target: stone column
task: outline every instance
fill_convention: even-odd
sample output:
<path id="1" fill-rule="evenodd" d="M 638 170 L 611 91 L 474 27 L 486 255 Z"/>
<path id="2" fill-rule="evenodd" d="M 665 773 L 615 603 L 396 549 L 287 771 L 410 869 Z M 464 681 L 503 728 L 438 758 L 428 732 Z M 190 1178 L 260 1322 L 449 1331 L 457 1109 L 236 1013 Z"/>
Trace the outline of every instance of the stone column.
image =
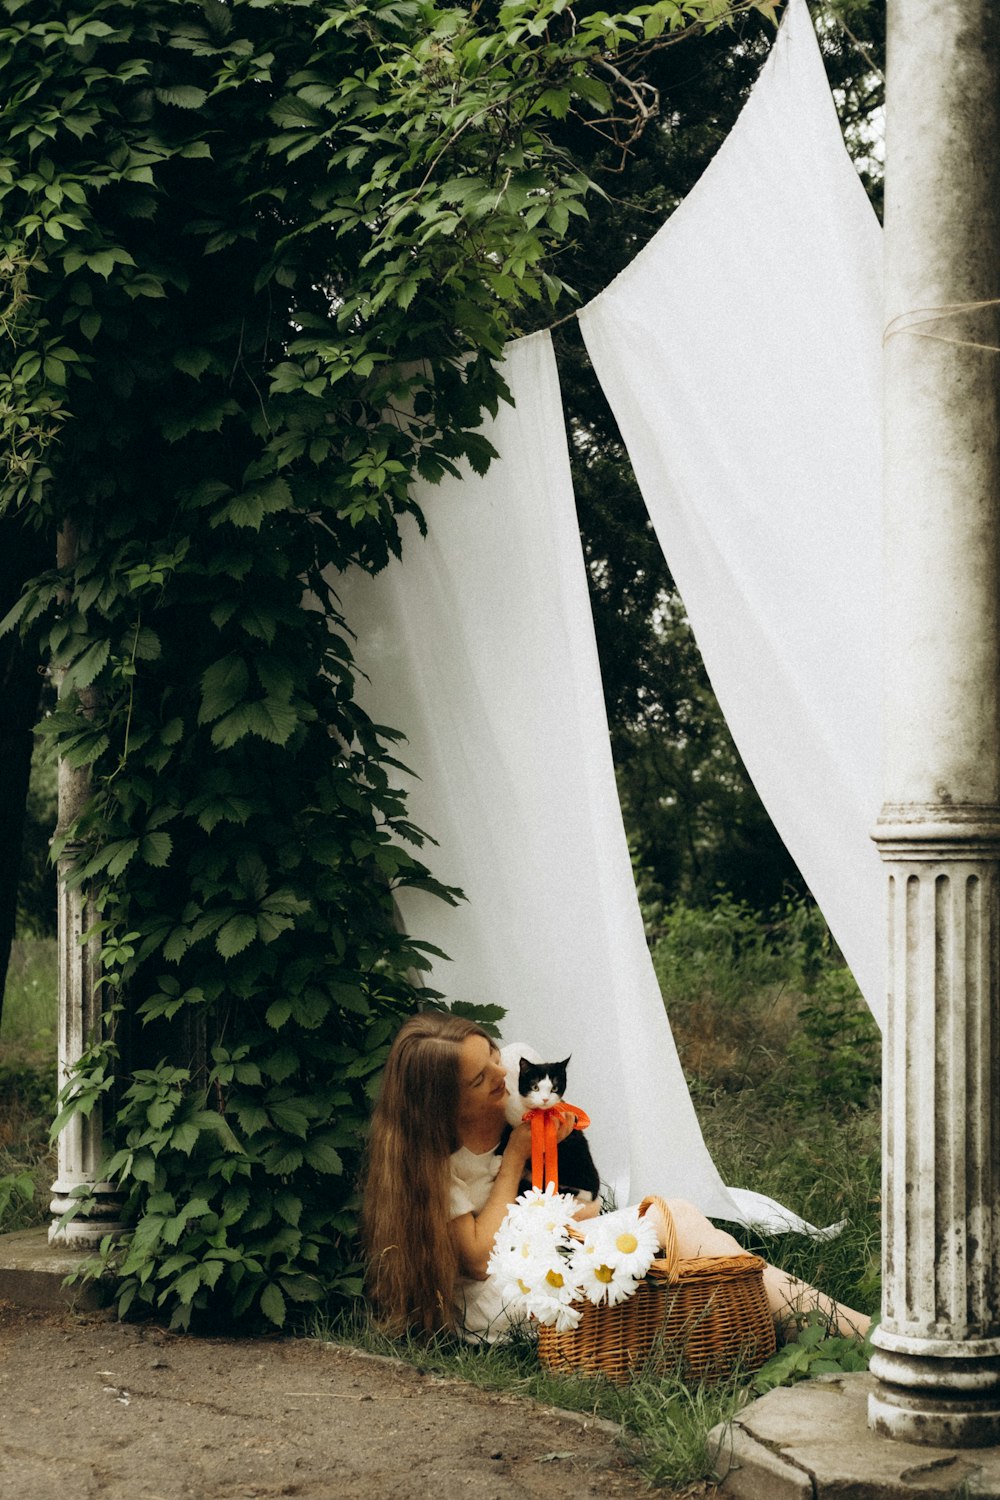
<path id="1" fill-rule="evenodd" d="M 80 939 L 94 926 L 95 914 L 84 888 L 66 883 L 78 851 L 75 845 L 67 844 L 58 861 L 58 1079 L 60 1092 L 87 1046 L 100 1034 L 102 1004 L 97 982 L 100 972 L 100 946 L 93 938 L 85 944 Z M 119 1229 L 120 1197 L 111 1186 L 98 1180 L 98 1169 L 104 1153 L 102 1110 L 99 1103 L 88 1116 L 76 1115 L 60 1133 L 57 1143 L 57 1177 L 52 1186 L 50 1242 L 85 1251 L 95 1249 L 106 1234 Z M 77 769 L 59 761 L 57 837 L 69 830 L 90 795 L 90 779 L 86 768 Z M 58 536 L 57 563 L 62 568 L 71 566 L 77 556 L 78 536 L 75 527 L 66 524 Z M 64 1226 L 58 1227 L 59 1218 L 77 1201 L 73 1190 L 87 1189 L 86 1207 Z M 94 705 L 84 692 L 79 695 L 84 713 Z"/>
<path id="2" fill-rule="evenodd" d="M 886 556 L 886 802 L 875 834 L 888 875 L 889 995 L 884 1071 L 884 1317 L 876 1335 L 869 1423 L 886 1435 L 937 1444 L 969 1446 L 1000 1442 L 1000 1028 L 998 981 L 1000 914 L 1000 358 L 1000 340 L 1000 272 L 1000 8 L 991 0 L 890 0 L 886 204 Z"/>

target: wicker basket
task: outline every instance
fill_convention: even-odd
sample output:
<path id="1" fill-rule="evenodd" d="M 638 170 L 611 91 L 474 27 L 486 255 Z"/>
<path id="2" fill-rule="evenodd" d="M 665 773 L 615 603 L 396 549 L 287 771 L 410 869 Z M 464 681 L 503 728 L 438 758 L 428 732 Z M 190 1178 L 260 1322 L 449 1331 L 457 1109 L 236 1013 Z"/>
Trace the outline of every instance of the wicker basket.
<path id="1" fill-rule="evenodd" d="M 620 1384 L 644 1367 L 669 1373 L 680 1372 L 685 1379 L 713 1382 L 725 1378 L 737 1365 L 746 1372 L 758 1369 L 775 1351 L 775 1331 L 762 1280 L 765 1261 L 751 1254 L 681 1259 L 678 1254 L 673 1218 L 664 1199 L 648 1196 L 640 1206 L 640 1213 L 656 1203 L 668 1226 L 668 1243 L 632 1296 L 614 1306 L 578 1303 L 583 1315 L 577 1328 L 562 1333 L 547 1325 L 539 1328 L 538 1346 L 541 1363 L 551 1370 L 603 1375 Z"/>

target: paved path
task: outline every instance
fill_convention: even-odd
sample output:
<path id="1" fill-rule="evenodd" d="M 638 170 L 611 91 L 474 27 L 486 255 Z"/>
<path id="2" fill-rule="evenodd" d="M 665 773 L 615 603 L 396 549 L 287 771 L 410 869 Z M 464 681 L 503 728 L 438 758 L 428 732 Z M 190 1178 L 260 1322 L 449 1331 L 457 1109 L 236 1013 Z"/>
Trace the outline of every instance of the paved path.
<path id="1" fill-rule="evenodd" d="M 0 1301 L 0 1495 L 5 1500 L 250 1500 L 287 1496 L 307 1500 L 575 1500 L 581 1497 L 639 1497 L 650 1493 L 605 1424 L 578 1422 L 530 1402 L 489 1393 L 310 1340 L 196 1338 L 173 1335 L 151 1325 L 116 1323 L 99 1314 L 28 1311 Z"/>

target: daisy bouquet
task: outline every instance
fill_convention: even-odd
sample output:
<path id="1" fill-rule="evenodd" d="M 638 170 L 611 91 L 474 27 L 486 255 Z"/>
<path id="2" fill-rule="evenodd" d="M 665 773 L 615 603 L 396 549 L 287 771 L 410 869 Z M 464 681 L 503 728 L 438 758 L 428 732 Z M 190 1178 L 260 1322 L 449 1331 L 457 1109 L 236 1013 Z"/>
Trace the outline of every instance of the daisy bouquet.
<path id="1" fill-rule="evenodd" d="M 660 1249 L 655 1227 L 635 1207 L 618 1210 L 587 1222 L 583 1239 L 571 1233 L 578 1204 L 574 1198 L 557 1193 L 550 1187 L 543 1191 L 534 1189 L 521 1195 L 511 1207 L 495 1240 L 487 1271 L 497 1279 L 509 1309 L 530 1314 L 539 1322 L 563 1333 L 578 1326 L 581 1316 L 580 1302 L 616 1304 L 633 1294 Z"/>

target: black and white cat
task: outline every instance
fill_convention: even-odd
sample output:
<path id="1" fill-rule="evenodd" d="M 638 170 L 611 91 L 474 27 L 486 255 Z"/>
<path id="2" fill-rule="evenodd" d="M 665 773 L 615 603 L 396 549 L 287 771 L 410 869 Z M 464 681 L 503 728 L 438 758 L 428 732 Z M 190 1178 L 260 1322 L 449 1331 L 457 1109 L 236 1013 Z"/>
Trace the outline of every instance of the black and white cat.
<path id="1" fill-rule="evenodd" d="M 502 1049 L 500 1055 L 506 1071 L 508 1095 L 505 1106 L 506 1117 L 510 1126 L 520 1122 L 530 1109 L 547 1109 L 565 1100 L 569 1057 L 561 1062 L 544 1062 L 526 1046 L 513 1044 Z M 583 1130 L 575 1130 L 558 1145 L 558 1169 L 559 1191 L 586 1201 L 593 1201 L 599 1196 L 600 1180 Z"/>

